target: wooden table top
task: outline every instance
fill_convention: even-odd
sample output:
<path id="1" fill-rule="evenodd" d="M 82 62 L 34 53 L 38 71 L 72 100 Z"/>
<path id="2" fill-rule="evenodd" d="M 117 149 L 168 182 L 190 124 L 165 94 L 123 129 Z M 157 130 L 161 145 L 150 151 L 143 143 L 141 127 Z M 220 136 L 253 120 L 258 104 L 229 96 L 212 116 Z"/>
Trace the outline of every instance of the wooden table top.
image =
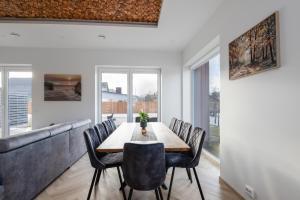
<path id="1" fill-rule="evenodd" d="M 120 125 L 97 149 L 97 152 L 105 152 L 109 153 L 118 152 L 122 152 L 124 144 L 128 142 L 147 143 L 156 142 L 160 142 L 164 144 L 166 152 L 185 152 L 190 151 L 190 147 L 175 134 L 166 126 L 163 123 L 159 122 L 148 123 L 147 130 L 148 131 L 146 135 L 142 135 L 141 130 L 138 123 L 127 123 L 125 122 Z"/>

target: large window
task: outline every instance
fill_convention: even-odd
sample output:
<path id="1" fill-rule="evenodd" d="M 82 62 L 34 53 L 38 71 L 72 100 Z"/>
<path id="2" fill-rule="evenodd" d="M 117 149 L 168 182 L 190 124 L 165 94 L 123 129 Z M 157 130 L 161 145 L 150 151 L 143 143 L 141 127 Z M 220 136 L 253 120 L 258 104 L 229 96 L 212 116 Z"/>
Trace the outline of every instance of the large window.
<path id="1" fill-rule="evenodd" d="M 205 148 L 211 153 L 215 156 L 219 158 L 220 146 L 220 121 L 219 123 L 220 115 L 220 55 L 218 55 L 209 60 L 209 136 L 204 145 Z"/>
<path id="2" fill-rule="evenodd" d="M 194 105 L 193 114 L 193 121 L 194 125 L 203 128 L 207 134 L 204 143 L 204 148 L 210 153 L 219 159 L 220 149 L 220 121 L 219 123 L 220 115 L 220 55 L 216 55 L 200 66 L 195 69 L 193 73 L 194 91 L 194 100 L 193 107 Z"/>
<path id="3" fill-rule="evenodd" d="M 112 117 L 116 124 L 119 125 L 123 122 L 129 122 L 136 121 L 139 111 L 143 111 L 148 113 L 152 120 L 160 121 L 160 70 L 154 69 L 130 69 L 102 68 L 99 67 L 98 72 L 98 85 L 97 89 L 98 95 L 98 112 L 97 110 L 98 121 L 103 121 Z"/>
<path id="4" fill-rule="evenodd" d="M 147 74 L 143 73 L 134 73 L 132 76 L 132 84 L 133 88 L 132 93 L 133 93 L 132 97 L 132 101 L 133 115 L 134 120 L 138 117 L 138 113 L 141 111 L 147 112 L 148 113 L 150 118 L 155 119 L 159 118 L 158 117 L 158 83 L 157 85 L 158 79 L 158 74 L 154 74 L 150 73 Z"/>
<path id="5" fill-rule="evenodd" d="M 1 121 L 0 125 L 1 129 L 1 136 L 5 136 L 19 134 L 31 130 L 32 126 L 32 73 L 30 69 L 26 69 L 22 68 L 21 69 L 9 67 L 2 67 L 0 71 L 1 77 L 0 84 L 1 106 L 0 113 L 1 117 Z"/>

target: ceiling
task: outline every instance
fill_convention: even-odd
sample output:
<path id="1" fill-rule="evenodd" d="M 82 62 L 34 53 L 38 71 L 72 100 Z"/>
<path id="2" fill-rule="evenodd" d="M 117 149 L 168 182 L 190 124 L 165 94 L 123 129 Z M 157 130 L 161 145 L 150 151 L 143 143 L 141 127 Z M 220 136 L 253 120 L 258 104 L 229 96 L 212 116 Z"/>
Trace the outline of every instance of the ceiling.
<path id="1" fill-rule="evenodd" d="M 183 49 L 216 10 L 223 0 L 164 0 L 162 6 L 159 21 L 157 27 L 140 25 L 125 25 L 107 24 L 69 23 L 37 22 L 10 22 L 4 21 L 0 22 L 0 46 L 15 47 L 30 47 L 53 48 L 73 48 L 96 49 L 132 49 L 170 51 L 179 51 Z"/>
<path id="2" fill-rule="evenodd" d="M 162 2 L 162 0 L 8 0 L 0 0 L 0 18 L 5 19 L 41 20 L 72 21 L 90 21 L 97 22 L 140 23 L 157 25 L 159 18 Z"/>

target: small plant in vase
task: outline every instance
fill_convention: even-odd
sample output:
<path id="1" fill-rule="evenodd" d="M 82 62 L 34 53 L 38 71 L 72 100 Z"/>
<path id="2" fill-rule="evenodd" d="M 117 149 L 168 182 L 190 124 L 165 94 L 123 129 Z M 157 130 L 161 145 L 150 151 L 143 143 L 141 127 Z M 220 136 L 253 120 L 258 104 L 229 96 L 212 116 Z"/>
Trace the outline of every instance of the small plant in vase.
<path id="1" fill-rule="evenodd" d="M 145 134 L 146 132 L 147 123 L 149 119 L 148 113 L 144 112 L 140 111 L 142 112 L 139 112 L 140 122 L 140 126 L 142 129 L 142 133 Z"/>

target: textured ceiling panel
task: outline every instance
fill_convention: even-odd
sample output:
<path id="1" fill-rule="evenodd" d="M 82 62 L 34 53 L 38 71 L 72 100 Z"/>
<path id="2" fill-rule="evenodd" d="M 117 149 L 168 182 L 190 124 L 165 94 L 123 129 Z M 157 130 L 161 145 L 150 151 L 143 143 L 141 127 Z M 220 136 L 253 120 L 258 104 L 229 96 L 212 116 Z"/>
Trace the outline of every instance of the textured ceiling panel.
<path id="1" fill-rule="evenodd" d="M 131 23 L 152 24 L 157 25 L 159 18 L 162 2 L 162 0 L 0 0 L 0 18 L 5 19 L 19 19 L 30 20 L 75 21 L 100 22 L 123 23 Z"/>

